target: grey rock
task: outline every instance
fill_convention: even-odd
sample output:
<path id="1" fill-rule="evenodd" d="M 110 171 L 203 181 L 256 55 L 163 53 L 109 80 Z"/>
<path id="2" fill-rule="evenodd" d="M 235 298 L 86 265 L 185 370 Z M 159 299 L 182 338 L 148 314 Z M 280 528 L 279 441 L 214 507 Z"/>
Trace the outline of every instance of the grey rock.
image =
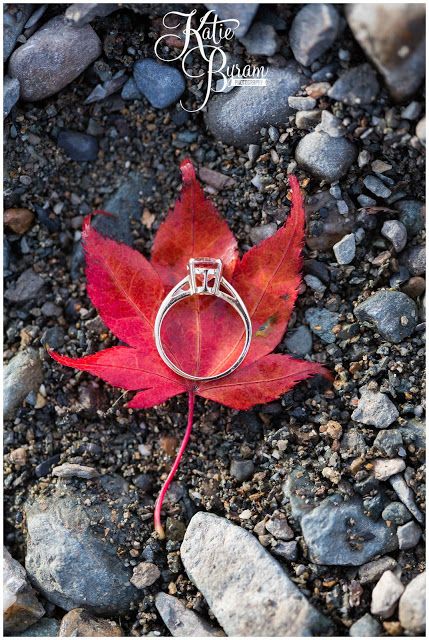
<path id="1" fill-rule="evenodd" d="M 412 237 L 419 233 L 424 227 L 425 220 L 424 209 L 424 203 L 414 200 L 402 200 L 394 204 L 394 208 L 399 211 L 399 220 L 405 225 L 408 235 Z"/>
<path id="2" fill-rule="evenodd" d="M 412 517 L 410 513 L 406 507 L 400 502 L 392 502 L 383 509 L 382 516 L 383 520 L 392 522 L 396 525 L 402 525 L 410 521 Z M 398 539 L 399 541 L 399 534 Z"/>
<path id="3" fill-rule="evenodd" d="M 205 3 L 207 8 L 215 12 L 221 21 L 222 20 L 234 19 L 239 21 L 239 25 L 234 32 L 236 38 L 242 38 L 248 31 L 259 6 L 257 3 Z"/>
<path id="4" fill-rule="evenodd" d="M 384 481 L 393 475 L 399 473 L 405 469 L 405 463 L 403 459 L 399 458 L 387 459 L 379 458 L 372 461 L 374 477 L 379 480 Z"/>
<path id="5" fill-rule="evenodd" d="M 44 615 L 45 611 L 43 607 L 39 602 L 34 591 L 31 587 L 27 580 L 27 575 L 25 569 L 10 554 L 4 546 L 3 551 L 3 613 L 4 631 L 9 635 L 13 635 L 26 629 Z"/>
<path id="6" fill-rule="evenodd" d="M 312 562 L 323 565 L 359 566 L 381 553 L 397 548 L 397 538 L 395 532 L 388 528 L 383 521 L 375 521 L 365 514 L 362 501 L 358 496 L 344 502 L 342 495 L 333 495 L 324 500 L 316 507 L 301 517 L 301 528 Z M 360 544 L 356 544 L 355 540 L 360 540 Z"/>
<path id="7" fill-rule="evenodd" d="M 280 566 L 248 531 L 212 514 L 199 512 L 191 520 L 181 547 L 181 557 L 187 574 L 204 596 L 211 610 L 228 636 L 292 636 L 313 635 L 327 630 L 327 620 L 313 608 Z"/>
<path id="8" fill-rule="evenodd" d="M 391 425 L 400 415 L 395 405 L 386 394 L 371 390 L 366 387 L 360 389 L 361 396 L 358 402 L 358 406 L 352 413 L 352 419 L 363 424 L 373 426 L 379 429 L 384 429 Z"/>
<path id="9" fill-rule="evenodd" d="M 224 636 L 224 632 L 210 624 L 193 611 L 185 606 L 179 599 L 159 591 L 155 598 L 155 605 L 164 623 L 174 637 L 201 637 Z"/>
<path id="10" fill-rule="evenodd" d="M 355 307 L 354 314 L 360 323 L 367 322 L 371 323 L 384 339 L 394 343 L 399 343 L 412 334 L 417 323 L 417 308 L 414 301 L 405 294 L 401 292 L 393 291 L 378 291 L 366 300 Z"/>
<path id="11" fill-rule="evenodd" d="M 311 4 L 303 7 L 296 15 L 293 21 L 289 34 L 289 42 L 295 58 L 299 62 L 305 66 L 309 66 L 331 47 L 337 38 L 340 21 L 338 12 L 333 5 L 327 4 Z"/>
<path id="12" fill-rule="evenodd" d="M 424 144 L 426 143 L 426 119 L 424 116 L 418 123 L 416 127 L 416 135 L 420 141 Z"/>
<path id="13" fill-rule="evenodd" d="M 424 522 L 424 517 L 422 513 L 415 503 L 414 495 L 412 490 L 407 484 L 404 478 L 401 474 L 398 474 L 390 477 L 389 481 L 392 487 L 401 501 L 408 509 L 412 514 L 417 521 L 421 523 Z"/>
<path id="14" fill-rule="evenodd" d="M 416 448 L 426 449 L 426 426 L 424 422 L 420 420 L 416 419 L 408 420 L 406 424 L 400 427 L 400 431 L 403 438 L 404 442 L 409 443 L 415 444 Z"/>
<path id="15" fill-rule="evenodd" d="M 403 3 L 392 5 L 377 3 L 369 5 L 365 3 L 355 3 L 346 7 L 346 16 L 350 27 L 357 41 L 380 72 L 392 96 L 399 101 L 405 99 L 413 94 L 419 86 L 424 76 L 425 70 L 425 5 Z"/>
<path id="16" fill-rule="evenodd" d="M 349 264 L 354 260 L 356 253 L 356 246 L 355 235 L 353 233 L 345 235 L 338 243 L 334 244 L 333 249 L 337 263 L 341 265 L 345 265 Z"/>
<path id="17" fill-rule="evenodd" d="M 397 253 L 401 252 L 405 247 L 407 243 L 407 232 L 406 228 L 404 224 L 398 220 L 386 220 L 383 224 L 381 231 L 381 234 L 386 238 L 391 241 L 394 248 Z"/>
<path id="18" fill-rule="evenodd" d="M 397 532 L 399 549 L 404 550 L 410 549 L 415 547 L 418 543 L 421 537 L 422 533 L 420 527 L 413 521 L 411 521 L 398 527 Z"/>
<path id="19" fill-rule="evenodd" d="M 258 142 L 260 129 L 272 125 L 281 125 L 288 121 L 288 116 L 293 113 L 288 104 L 288 97 L 295 94 L 306 81 L 295 63 L 290 63 L 282 68 L 268 67 L 266 77 L 268 84 L 259 91 L 257 86 L 239 87 L 228 93 L 214 96 L 209 100 L 206 116 L 206 125 L 215 138 L 225 143 L 240 147 L 252 143 Z"/>
<path id="20" fill-rule="evenodd" d="M 376 621 L 369 613 L 365 614 L 354 623 L 351 626 L 349 630 L 349 637 L 377 637 L 381 635 L 382 630 L 381 626 L 377 620 Z"/>
<path id="21" fill-rule="evenodd" d="M 316 101 L 314 98 L 307 96 L 290 96 L 288 99 L 288 103 L 291 108 L 297 110 L 304 110 L 302 111 L 312 110 L 316 105 Z"/>
<path id="22" fill-rule="evenodd" d="M 87 24 L 98 17 L 106 17 L 120 8 L 116 3 L 75 3 L 68 7 L 65 12 L 65 17 L 76 26 L 82 26 Z"/>
<path id="23" fill-rule="evenodd" d="M 328 96 L 338 101 L 351 106 L 360 105 L 370 105 L 376 98 L 380 89 L 376 74 L 372 67 L 366 63 L 350 69 L 341 75 L 328 92 Z"/>
<path id="24" fill-rule="evenodd" d="M 280 41 L 273 26 L 260 22 L 255 22 L 245 36 L 241 38 L 241 41 L 244 45 L 248 54 L 259 56 L 273 56 L 278 50 L 280 45 Z"/>
<path id="25" fill-rule="evenodd" d="M 417 120 L 421 112 L 422 106 L 418 101 L 413 101 L 401 110 L 401 118 L 406 119 L 412 121 Z"/>
<path id="26" fill-rule="evenodd" d="M 284 558 L 290 561 L 296 561 L 298 556 L 298 546 L 297 541 L 294 540 L 290 541 L 283 541 L 279 542 L 274 546 L 272 548 L 272 552 L 276 555 L 280 557 Z"/>
<path id="27" fill-rule="evenodd" d="M 402 627 L 412 634 L 424 634 L 426 621 L 426 573 L 423 572 L 417 576 L 407 585 L 399 603 L 399 619 Z"/>
<path id="28" fill-rule="evenodd" d="M 57 637 L 60 626 L 59 622 L 54 618 L 49 618 L 45 616 L 37 622 L 24 631 L 15 635 L 18 637 L 42 637 L 46 638 Z"/>
<path id="29" fill-rule="evenodd" d="M 138 88 L 134 78 L 129 78 L 124 85 L 122 89 L 121 95 L 122 99 L 127 100 L 132 100 L 141 99 L 142 95 Z"/>
<path id="30" fill-rule="evenodd" d="M 336 138 L 344 136 L 344 128 L 340 120 L 329 111 L 324 109 L 322 112 L 320 124 L 317 124 L 316 131 L 321 131 L 328 134 L 331 137 Z"/>
<path id="31" fill-rule="evenodd" d="M 27 4 L 21 3 L 13 4 L 9 3 L 4 5 L 3 22 L 3 64 L 8 59 L 14 48 L 18 38 L 24 30 L 24 27 L 33 10 L 33 5 L 29 3 Z"/>
<path id="32" fill-rule="evenodd" d="M 382 618 L 388 618 L 394 613 L 396 606 L 404 590 L 404 587 L 399 579 L 392 571 L 389 570 L 384 572 L 374 588 L 372 593 L 371 608 L 371 613 Z"/>
<path id="33" fill-rule="evenodd" d="M 6 291 L 5 298 L 12 303 L 23 303 L 36 298 L 41 291 L 45 283 L 42 277 L 35 273 L 32 268 L 28 268 L 20 275 L 16 283 L 10 285 Z"/>
<path id="34" fill-rule="evenodd" d="M 114 77 L 107 80 L 102 84 L 98 84 L 91 92 L 85 100 L 84 104 L 91 104 L 98 101 L 101 101 L 119 91 L 125 83 L 127 81 L 124 70 L 120 70 L 112 76 Z"/>
<path id="35" fill-rule="evenodd" d="M 330 311 L 326 309 L 320 309 L 316 307 L 312 307 L 306 310 L 305 315 L 306 322 L 310 325 L 310 328 L 313 333 L 320 337 L 321 340 L 327 344 L 334 343 L 336 339 L 333 329 L 338 323 L 339 319 L 339 314 Z"/>
<path id="36" fill-rule="evenodd" d="M 370 207 L 376 205 L 376 200 L 364 194 L 360 194 L 357 198 L 357 199 L 359 203 L 362 207 Z"/>
<path id="37" fill-rule="evenodd" d="M 352 457 L 356 457 L 361 455 L 365 453 L 366 449 L 366 444 L 365 439 L 358 429 L 348 428 L 345 432 L 341 441 L 341 456 L 346 459 Z"/>
<path id="38" fill-rule="evenodd" d="M 121 522 L 123 509 L 117 495 L 111 489 L 107 494 L 100 489 L 102 498 L 96 506 L 84 506 L 79 489 L 74 490 L 70 485 L 61 484 L 52 495 L 38 497 L 32 502 L 26 504 L 27 540 L 26 567 L 33 584 L 49 601 L 68 611 L 82 606 L 92 613 L 112 615 L 128 611 L 133 601 L 137 599 L 139 593 L 129 582 L 130 574 L 115 550 L 127 532 L 117 527 L 116 522 Z M 107 538 L 90 524 L 101 519 L 104 527 L 111 529 Z M 110 544 L 109 538 L 116 539 L 116 544 Z"/>
<path id="39" fill-rule="evenodd" d="M 304 280 L 307 286 L 308 286 L 315 291 L 322 294 L 326 291 L 326 287 L 316 276 L 310 275 L 306 275 L 305 277 L 304 275 Z"/>
<path id="40" fill-rule="evenodd" d="M 41 100 L 56 93 L 66 86 L 81 74 L 101 53 L 101 43 L 97 35 L 90 25 L 79 27 L 70 24 L 64 16 L 56 16 L 45 24 L 20 47 L 13 54 L 9 63 L 9 75 L 19 80 L 21 88 L 21 98 L 28 101 L 34 101 Z"/>
<path id="41" fill-rule="evenodd" d="M 292 540 L 294 537 L 294 533 L 289 524 L 285 516 L 277 515 L 273 515 L 265 524 L 266 530 L 270 533 L 277 539 L 288 541 Z"/>
<path id="42" fill-rule="evenodd" d="M 253 476 L 255 468 L 254 463 L 250 460 L 233 460 L 231 463 L 230 472 L 232 476 L 241 482 L 249 479 Z"/>
<path id="43" fill-rule="evenodd" d="M 399 429 L 381 429 L 377 435 L 374 441 L 374 448 L 381 452 L 383 454 L 387 456 L 396 456 L 401 449 L 403 444 L 402 436 Z"/>
<path id="44" fill-rule="evenodd" d="M 389 556 L 383 556 L 383 557 L 365 564 L 359 568 L 359 579 L 362 585 L 378 581 L 385 571 L 396 569 L 397 563 L 395 559 Z"/>
<path id="45" fill-rule="evenodd" d="M 253 227 L 250 232 L 250 238 L 255 246 L 267 239 L 273 236 L 277 232 L 277 227 L 276 223 L 270 223 L 257 227 Z"/>
<path id="46" fill-rule="evenodd" d="M 301 326 L 296 329 L 287 333 L 285 341 L 287 349 L 292 355 L 303 356 L 311 353 L 313 344 L 312 336 L 310 331 L 306 326 Z"/>
<path id="47" fill-rule="evenodd" d="M 415 276 L 424 275 L 426 266 L 426 253 L 424 245 L 419 245 L 407 250 L 406 255 L 404 255 L 404 261 L 405 265 L 408 269 L 411 275 Z"/>
<path id="48" fill-rule="evenodd" d="M 57 141 L 60 148 L 62 148 L 70 159 L 81 162 L 88 161 L 93 161 L 97 159 L 98 153 L 98 143 L 96 138 L 90 135 L 76 131 L 64 130 L 59 133 Z"/>
<path id="49" fill-rule="evenodd" d="M 163 109 L 177 102 L 184 91 L 186 86 L 184 78 L 181 72 L 177 69 L 167 64 L 163 64 L 152 58 L 148 58 L 137 61 L 134 65 L 133 70 L 133 76 L 138 89 L 148 100 L 153 107 Z"/>
<path id="50" fill-rule="evenodd" d="M 30 392 L 38 390 L 43 380 L 43 373 L 42 364 L 38 352 L 34 349 L 30 348 L 20 352 L 11 359 L 4 369 L 3 394 L 3 410 L 5 419 L 12 418 L 16 409 L 19 407 Z"/>
<path id="51" fill-rule="evenodd" d="M 368 190 L 378 197 L 385 199 L 391 195 L 391 191 L 377 176 L 369 175 L 365 177 L 363 182 Z"/>
<path id="52" fill-rule="evenodd" d="M 312 132 L 303 137 L 298 144 L 295 153 L 295 158 L 298 164 L 315 176 L 330 183 L 335 182 L 345 175 L 356 158 L 357 153 L 355 145 L 344 137 L 334 138 L 323 132 Z"/>
<path id="53" fill-rule="evenodd" d="M 20 95 L 20 88 L 19 81 L 15 78 L 11 78 L 6 75 L 3 81 L 3 118 L 6 118 L 9 114 L 11 110 L 18 100 Z"/>
<path id="54" fill-rule="evenodd" d="M 319 110 L 313 110 L 309 111 L 298 111 L 295 116 L 295 123 L 297 128 L 306 130 L 313 129 L 320 121 L 322 112 Z"/>

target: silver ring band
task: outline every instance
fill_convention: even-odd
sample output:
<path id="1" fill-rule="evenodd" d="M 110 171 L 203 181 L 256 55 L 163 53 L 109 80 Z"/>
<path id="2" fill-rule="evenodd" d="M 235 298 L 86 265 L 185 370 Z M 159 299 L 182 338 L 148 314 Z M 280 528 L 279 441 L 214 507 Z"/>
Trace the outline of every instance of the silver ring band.
<path id="1" fill-rule="evenodd" d="M 199 381 L 215 380 L 227 376 L 240 366 L 247 354 L 250 346 L 252 334 L 252 328 L 250 316 L 240 296 L 226 279 L 222 275 L 222 263 L 221 259 L 203 258 L 192 258 L 188 264 L 188 275 L 184 278 L 171 290 L 162 303 L 159 309 L 155 320 L 154 331 L 155 342 L 160 356 L 167 366 L 180 376 L 190 380 Z M 237 360 L 226 370 L 211 376 L 197 376 L 184 372 L 173 363 L 164 351 L 161 339 L 161 330 L 162 324 L 168 312 L 180 301 L 194 295 L 213 295 L 222 299 L 232 306 L 241 318 L 245 329 L 245 339 L 243 348 Z"/>

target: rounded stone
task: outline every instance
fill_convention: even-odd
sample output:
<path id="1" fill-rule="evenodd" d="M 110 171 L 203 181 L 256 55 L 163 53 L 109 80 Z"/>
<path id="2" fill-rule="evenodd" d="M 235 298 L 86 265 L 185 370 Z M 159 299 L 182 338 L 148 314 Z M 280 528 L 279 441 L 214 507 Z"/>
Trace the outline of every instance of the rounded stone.
<path id="1" fill-rule="evenodd" d="M 56 93 L 66 86 L 76 78 L 93 62 L 101 55 L 101 42 L 97 35 L 90 25 L 79 27 L 70 24 L 64 16 L 56 16 L 45 24 L 20 47 L 12 55 L 9 65 L 9 75 L 19 80 L 21 91 L 21 98 L 28 101 L 38 101 Z"/>
<path id="2" fill-rule="evenodd" d="M 386 506 L 382 513 L 382 517 L 386 522 L 390 521 L 397 525 L 405 524 L 411 520 L 412 516 L 406 507 L 400 502 L 393 502 Z"/>
<path id="3" fill-rule="evenodd" d="M 82 162 L 87 161 L 93 161 L 97 158 L 98 152 L 98 142 L 93 136 L 79 132 L 66 130 L 60 132 L 58 136 L 58 146 L 62 148 L 71 160 Z"/>
<path id="4" fill-rule="evenodd" d="M 357 154 L 356 148 L 354 144 L 345 138 L 341 137 L 334 138 L 323 132 L 312 132 L 303 137 L 297 147 L 295 153 L 295 158 L 298 164 L 315 176 L 330 183 L 335 182 L 345 175 L 356 158 Z"/>
<path id="5" fill-rule="evenodd" d="M 414 578 L 407 586 L 401 598 L 399 605 L 399 617 L 402 627 L 413 634 L 424 634 L 425 630 L 426 616 L 426 573 L 424 572 Z"/>
<path id="6" fill-rule="evenodd" d="M 177 101 L 185 90 L 185 81 L 181 72 L 174 67 L 159 62 L 150 58 L 146 58 L 135 63 L 133 70 L 133 75 L 137 88 L 148 100 L 153 107 L 158 108 L 164 108 L 169 106 Z"/>

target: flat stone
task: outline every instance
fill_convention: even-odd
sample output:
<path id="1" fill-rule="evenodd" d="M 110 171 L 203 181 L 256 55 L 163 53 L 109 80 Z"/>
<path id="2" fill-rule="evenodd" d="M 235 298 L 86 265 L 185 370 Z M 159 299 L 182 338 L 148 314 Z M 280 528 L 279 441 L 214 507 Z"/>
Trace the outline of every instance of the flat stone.
<path id="1" fill-rule="evenodd" d="M 417 576 L 407 585 L 399 603 L 399 619 L 402 627 L 412 634 L 425 634 L 426 614 L 426 573 L 424 572 Z"/>
<path id="2" fill-rule="evenodd" d="M 140 562 L 133 570 L 133 575 L 130 581 L 135 587 L 139 589 L 143 589 L 150 586 L 156 582 L 161 574 L 159 568 L 154 564 L 150 562 Z"/>
<path id="3" fill-rule="evenodd" d="M 394 343 L 399 343 L 412 334 L 417 323 L 417 308 L 414 301 L 405 294 L 401 292 L 393 291 L 378 291 L 366 300 L 355 307 L 354 314 L 360 323 L 367 322 L 371 323 L 384 339 Z"/>
<path id="4" fill-rule="evenodd" d="M 354 623 L 351 626 L 349 630 L 349 637 L 377 637 L 381 635 L 382 630 L 381 626 L 377 620 L 376 621 L 369 613 L 365 614 Z"/>
<path id="5" fill-rule="evenodd" d="M 87 479 L 92 479 L 98 477 L 99 475 L 98 471 L 92 467 L 80 465 L 81 464 L 65 463 L 52 469 L 52 475 L 57 477 L 64 478 L 77 477 Z"/>
<path id="6" fill-rule="evenodd" d="M 122 637 L 124 634 L 121 628 L 117 623 L 113 621 L 92 616 L 89 612 L 82 608 L 76 608 L 68 612 L 62 619 L 58 635 L 60 637 Z"/>
<path id="7" fill-rule="evenodd" d="M 133 69 L 133 76 L 138 89 L 148 100 L 153 107 L 163 109 L 177 102 L 184 91 L 186 87 L 184 78 L 181 72 L 173 66 L 167 64 L 163 64 L 152 58 L 146 58 L 135 62 Z"/>
<path id="8" fill-rule="evenodd" d="M 340 21 L 338 12 L 333 5 L 327 4 L 311 4 L 303 7 L 295 16 L 289 33 L 289 42 L 293 53 L 296 60 L 305 66 L 309 66 L 331 47 L 337 38 Z"/>
<path id="9" fill-rule="evenodd" d="M 303 356 L 311 353 L 313 344 L 312 336 L 310 330 L 304 326 L 300 326 L 286 334 L 285 344 L 289 352 L 294 355 Z"/>
<path id="10" fill-rule="evenodd" d="M 277 539 L 288 541 L 293 539 L 295 535 L 288 522 L 285 516 L 281 514 L 271 517 L 265 524 L 266 530 L 270 533 Z"/>
<path id="11" fill-rule="evenodd" d="M 205 3 L 205 6 L 210 10 L 214 11 L 221 21 L 225 20 L 234 19 L 239 21 L 239 26 L 234 31 L 235 38 L 242 38 L 248 31 L 255 15 L 258 9 L 259 4 L 255 3 Z"/>
<path id="12" fill-rule="evenodd" d="M 5 297 L 9 302 L 16 303 L 24 303 L 34 299 L 38 296 L 45 283 L 44 279 L 40 276 L 30 267 L 23 272 L 15 283 L 10 285 L 6 291 Z"/>
<path id="13" fill-rule="evenodd" d="M 399 549 L 404 550 L 414 548 L 418 543 L 421 537 L 422 533 L 420 527 L 413 521 L 411 521 L 398 527 L 397 532 Z"/>
<path id="14" fill-rule="evenodd" d="M 399 599 L 404 591 L 404 587 L 401 582 L 392 571 L 389 570 L 384 572 L 374 588 L 372 593 L 371 608 L 371 613 L 385 619 L 390 617 L 394 612 Z"/>
<path id="15" fill-rule="evenodd" d="M 394 490 L 399 498 L 412 514 L 417 521 L 421 523 L 424 522 L 424 517 L 422 513 L 415 503 L 414 494 L 411 488 L 407 484 L 404 478 L 401 474 L 397 474 L 390 477 L 389 481 Z"/>
<path id="16" fill-rule="evenodd" d="M 368 190 L 378 197 L 386 199 L 391 195 L 391 191 L 377 176 L 369 175 L 364 178 L 364 184 Z"/>
<path id="17" fill-rule="evenodd" d="M 404 225 L 406 227 L 407 233 L 410 237 L 417 235 L 420 231 L 424 229 L 425 223 L 425 204 L 417 200 L 407 199 L 395 203 L 394 208 L 399 211 L 399 219 Z"/>
<path id="18" fill-rule="evenodd" d="M 393 475 L 399 473 L 405 469 L 405 464 L 404 460 L 400 458 L 387 459 L 379 458 L 372 461 L 373 468 L 372 470 L 375 478 L 379 480 L 384 481 Z"/>
<path id="19" fill-rule="evenodd" d="M 197 614 L 183 604 L 181 600 L 165 593 L 159 592 L 155 598 L 155 605 L 165 625 L 166 625 L 173 637 L 199 637 L 224 636 L 223 631 L 204 620 Z"/>
<path id="20" fill-rule="evenodd" d="M 3 81 L 3 118 L 7 117 L 14 106 L 17 102 L 20 96 L 20 86 L 19 82 L 16 78 L 12 78 L 6 75 Z"/>
<path id="21" fill-rule="evenodd" d="M 42 363 L 37 350 L 29 348 L 14 356 L 4 368 L 3 395 L 3 406 L 4 418 L 8 419 L 12 418 L 17 408 L 21 406 L 23 402 L 30 392 L 37 392 L 43 380 L 43 374 Z"/>
<path id="22" fill-rule="evenodd" d="M 45 616 L 37 622 L 24 631 L 15 635 L 18 637 L 42 637 L 47 638 L 57 637 L 60 625 L 60 623 L 54 618 L 49 618 Z"/>
<path id="23" fill-rule="evenodd" d="M 397 253 L 401 252 L 405 247 L 407 243 L 407 232 L 406 228 L 404 224 L 398 220 L 386 220 L 383 224 L 381 231 L 382 235 L 389 240 L 390 240 L 394 248 Z"/>
<path id="24" fill-rule="evenodd" d="M 96 18 L 103 18 L 118 10 L 119 6 L 115 3 L 75 3 L 68 7 L 65 12 L 65 16 L 67 20 L 75 24 L 75 26 L 82 26 L 91 22 Z"/>
<path id="25" fill-rule="evenodd" d="M 290 561 L 296 561 L 298 556 L 298 546 L 297 541 L 294 540 L 290 541 L 284 541 L 278 542 L 271 549 L 274 554 L 278 556 L 286 559 Z"/>
<path id="26" fill-rule="evenodd" d="M 362 585 L 378 581 L 385 571 L 396 569 L 397 563 L 395 559 L 389 556 L 383 556 L 383 557 L 365 564 L 359 568 L 359 579 Z"/>
<path id="27" fill-rule="evenodd" d="M 382 75 L 391 94 L 396 100 L 401 101 L 413 95 L 421 83 L 425 73 L 425 5 L 403 3 L 394 5 L 376 3 L 369 5 L 365 3 L 356 3 L 346 6 L 346 15 L 348 23 L 356 39 L 366 54 L 375 65 Z"/>
<path id="28" fill-rule="evenodd" d="M 241 42 L 245 45 L 246 50 L 249 55 L 264 56 L 273 56 L 278 50 L 280 46 L 280 41 L 273 26 L 262 22 L 255 22 L 245 36 L 241 38 Z"/>
<path id="29" fill-rule="evenodd" d="M 324 132 L 315 132 L 305 135 L 299 142 L 295 152 L 295 158 L 298 164 L 315 176 L 330 183 L 335 182 L 345 175 L 356 158 L 357 153 L 355 145 L 344 137 L 333 138 Z"/>
<path id="30" fill-rule="evenodd" d="M 333 495 L 323 501 L 317 506 L 301 517 L 301 526 L 303 535 L 308 548 L 311 561 L 321 565 L 359 566 L 373 558 L 377 555 L 396 548 L 398 543 L 395 532 L 387 527 L 383 521 L 375 521 L 365 514 L 362 499 L 355 497 L 345 502 L 340 495 Z"/>
<path id="31" fill-rule="evenodd" d="M 129 582 L 130 572 L 115 552 L 122 537 L 127 535 L 126 529 L 118 529 L 117 522 L 121 522 L 123 517 L 123 502 L 128 505 L 127 498 L 122 497 L 111 488 L 108 493 L 99 487 L 100 500 L 95 505 L 84 506 L 80 490 L 62 480 L 53 494 L 38 497 L 25 505 L 27 531 L 25 564 L 32 582 L 39 592 L 51 602 L 67 611 L 82 607 L 90 613 L 110 616 L 128 612 L 132 603 L 138 599 L 138 592 Z M 107 538 L 94 530 L 91 522 L 103 520 L 103 528 L 110 528 Z M 131 526 L 132 518 L 126 525 Z M 111 537 L 115 543 L 110 542 Z"/>
<path id="32" fill-rule="evenodd" d="M 316 307 L 311 307 L 305 311 L 305 319 L 308 323 L 312 332 L 321 338 L 321 340 L 327 344 L 335 343 L 336 337 L 332 329 L 338 324 L 339 318 L 339 314 L 330 311 L 326 309 L 320 309 Z"/>
<path id="33" fill-rule="evenodd" d="M 33 10 L 33 4 L 29 3 L 22 3 L 12 4 L 8 3 L 8 5 L 4 6 L 3 21 L 3 62 L 6 62 L 13 50 L 19 37 L 23 31 L 26 23 L 30 16 Z"/>
<path id="34" fill-rule="evenodd" d="M 316 101 L 314 98 L 307 96 L 290 96 L 288 99 L 288 103 L 291 108 L 297 110 L 301 110 L 305 111 L 312 110 L 316 105 Z"/>
<path id="35" fill-rule="evenodd" d="M 362 105 L 370 105 L 376 98 L 380 89 L 376 74 L 372 67 L 366 63 L 350 69 L 341 75 L 328 92 L 328 96 L 338 101 L 351 106 Z"/>
<path id="36" fill-rule="evenodd" d="M 142 95 L 138 88 L 134 78 L 129 78 L 124 85 L 121 92 L 121 96 L 123 100 L 132 100 L 141 99 Z"/>
<path id="37" fill-rule="evenodd" d="M 206 117 L 206 125 L 215 138 L 223 143 L 240 147 L 259 142 L 260 128 L 284 124 L 293 111 L 288 104 L 288 97 L 295 95 L 306 81 L 304 76 L 300 73 L 296 63 L 288 63 L 284 68 L 267 67 L 267 85 L 259 90 L 253 86 L 247 86 L 239 87 L 228 93 L 213 96 L 208 103 Z"/>
<path id="38" fill-rule="evenodd" d="M 9 76 L 18 79 L 21 87 L 21 98 L 28 101 L 38 101 L 58 92 L 80 75 L 85 69 L 101 55 L 101 42 L 97 35 L 90 25 L 79 27 L 70 24 L 65 17 L 60 15 L 53 18 L 36 31 L 26 42 L 13 53 L 9 63 Z"/>
<path id="39" fill-rule="evenodd" d="M 181 549 L 181 557 L 187 574 L 204 596 L 210 608 L 228 636 L 295 636 L 312 635 L 326 631 L 329 625 L 324 617 L 314 609 L 276 561 L 248 531 L 212 514 L 199 512 L 191 519 Z"/>
<path id="40" fill-rule="evenodd" d="M 360 391 L 361 395 L 357 407 L 352 414 L 352 419 L 363 424 L 375 427 L 379 429 L 384 429 L 389 426 L 399 417 L 399 413 L 395 405 L 386 394 L 370 390 L 364 386 Z"/>
<path id="41" fill-rule="evenodd" d="M 3 551 L 3 613 L 4 631 L 9 635 L 13 635 L 26 629 L 44 615 L 45 611 L 43 607 L 39 602 L 34 591 L 27 580 L 27 575 L 25 569 L 10 554 L 4 546 Z"/>
<path id="42" fill-rule="evenodd" d="M 341 265 L 345 265 L 349 264 L 354 260 L 356 253 L 356 244 L 355 235 L 353 233 L 345 235 L 338 243 L 334 244 L 333 249 L 337 263 Z"/>
<path id="43" fill-rule="evenodd" d="M 70 159 L 81 162 L 88 161 L 93 161 L 97 159 L 99 149 L 97 139 L 93 136 L 80 132 L 68 130 L 59 132 L 57 141 L 60 148 L 62 148 Z"/>

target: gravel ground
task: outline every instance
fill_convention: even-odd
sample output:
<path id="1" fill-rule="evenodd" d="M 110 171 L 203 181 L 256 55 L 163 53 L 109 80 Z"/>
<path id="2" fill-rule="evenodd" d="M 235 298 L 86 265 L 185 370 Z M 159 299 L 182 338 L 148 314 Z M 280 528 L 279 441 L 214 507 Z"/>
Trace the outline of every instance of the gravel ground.
<path id="1" fill-rule="evenodd" d="M 423 523 L 424 499 L 424 238 L 422 210 L 424 197 L 424 100 L 417 87 L 400 89 L 400 76 L 379 75 L 352 33 L 341 6 L 333 5 L 320 41 L 303 52 L 298 18 L 302 5 L 274 5 L 259 12 L 253 22 L 271 26 L 262 39 L 272 45 L 268 56 L 247 53 L 258 49 L 257 35 L 226 46 L 232 55 L 270 67 L 282 74 L 294 56 L 303 67 L 287 71 L 292 100 L 278 96 L 279 113 L 259 112 L 239 90 L 211 98 L 206 112 L 186 113 L 176 101 L 161 109 L 150 102 L 170 99 L 162 94 L 125 100 L 122 86 L 100 101 L 85 103 L 95 86 L 131 77 L 135 62 L 152 56 L 165 7 L 130 6 L 90 22 L 102 44 L 71 83 L 39 101 L 18 101 L 5 120 L 5 362 L 5 542 L 13 558 L 25 566 L 41 603 L 53 630 L 68 610 L 86 606 L 91 615 L 78 624 L 94 626 L 93 615 L 112 619 L 99 633 L 118 636 L 118 623 L 126 635 L 171 635 L 154 597 L 161 591 L 181 600 L 206 623 L 233 635 L 217 613 L 216 596 L 189 576 L 180 557 L 180 545 L 193 514 L 208 511 L 248 531 L 280 565 L 307 600 L 329 621 L 329 634 L 349 635 L 413 635 L 421 633 L 408 605 L 413 582 L 424 569 Z M 332 386 L 318 378 L 302 384 L 276 402 L 240 413 L 198 398 L 193 436 L 166 504 L 167 541 L 158 541 L 152 530 L 153 503 L 170 467 L 186 421 L 187 401 L 183 396 L 149 411 L 124 409 L 127 395 L 90 376 L 56 365 L 45 353 L 46 344 L 68 355 L 85 355 L 115 344 L 86 295 L 80 239 L 83 215 L 103 207 L 119 216 L 104 231 L 149 255 L 154 235 L 180 188 L 179 163 L 186 155 L 192 159 L 209 194 L 230 225 L 243 251 L 275 231 L 288 214 L 287 173 L 297 173 L 306 197 L 307 227 L 304 280 L 288 332 L 278 350 L 325 364 L 336 376 Z M 13 55 L 8 72 L 21 83 L 21 95 L 44 86 L 42 80 L 25 79 L 26 58 Z M 26 37 L 63 12 L 67 5 L 49 5 L 34 27 L 27 27 Z M 201 104 L 202 92 L 189 80 L 182 100 L 189 109 Z M 64 573 L 56 587 L 46 568 L 58 550 Z M 11 622 L 10 633 L 23 630 L 40 617 L 40 605 L 29 622 Z M 229 109 L 237 110 L 242 121 L 230 132 Z M 141 568 L 130 587 L 131 569 L 144 562 L 157 566 Z M 344 543 L 358 520 L 355 543 Z M 78 531 L 74 547 L 63 531 Z M 73 138 L 69 131 L 88 134 L 91 138 Z M 243 576 L 251 568 L 243 552 Z M 246 617 L 236 597 L 237 618 Z M 335 81 L 354 69 L 352 80 Z M 68 38 L 57 24 L 60 44 Z M 380 603 L 380 589 L 391 599 Z M 107 591 L 97 599 L 96 588 Z"/>

